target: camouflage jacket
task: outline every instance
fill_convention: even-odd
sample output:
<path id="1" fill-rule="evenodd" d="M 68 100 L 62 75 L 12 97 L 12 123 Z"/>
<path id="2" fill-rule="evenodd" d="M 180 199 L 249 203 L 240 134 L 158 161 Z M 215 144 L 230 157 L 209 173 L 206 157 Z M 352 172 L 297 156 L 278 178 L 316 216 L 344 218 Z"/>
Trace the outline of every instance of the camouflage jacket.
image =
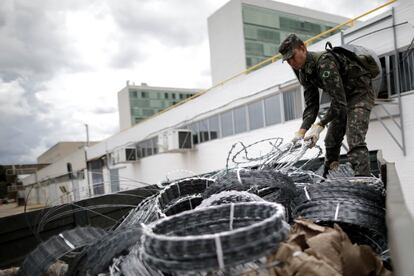
<path id="1" fill-rule="evenodd" d="M 319 111 L 319 88 L 328 93 L 331 98 L 331 104 L 328 111 L 319 122 L 324 126 L 335 118 L 342 119 L 346 119 L 347 107 L 358 106 L 363 106 L 371 110 L 374 103 L 374 96 L 371 85 L 371 80 L 367 75 L 368 72 L 358 64 L 343 56 L 338 56 L 338 61 L 331 53 L 325 52 L 308 52 L 306 60 L 303 68 L 299 70 L 294 70 L 299 81 L 304 88 L 305 109 L 303 113 L 303 120 L 301 128 L 309 129 L 316 119 Z M 343 69 L 340 73 L 339 61 Z"/>

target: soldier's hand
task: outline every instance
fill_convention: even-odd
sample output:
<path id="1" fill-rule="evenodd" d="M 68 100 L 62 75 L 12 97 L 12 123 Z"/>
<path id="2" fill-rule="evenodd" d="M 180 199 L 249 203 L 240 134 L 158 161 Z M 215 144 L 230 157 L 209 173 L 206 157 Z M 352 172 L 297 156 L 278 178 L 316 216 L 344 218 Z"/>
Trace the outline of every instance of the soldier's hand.
<path id="1" fill-rule="evenodd" d="M 314 147 L 319 139 L 320 133 L 323 131 L 324 127 L 318 123 L 317 124 L 313 124 L 312 126 L 306 134 L 304 138 L 305 141 L 310 141 L 309 147 L 311 148 Z"/>
<path id="2" fill-rule="evenodd" d="M 298 131 L 294 133 L 294 136 L 292 140 L 291 141 L 294 145 L 299 141 L 303 139 L 305 135 L 306 131 L 306 129 L 299 129 Z"/>

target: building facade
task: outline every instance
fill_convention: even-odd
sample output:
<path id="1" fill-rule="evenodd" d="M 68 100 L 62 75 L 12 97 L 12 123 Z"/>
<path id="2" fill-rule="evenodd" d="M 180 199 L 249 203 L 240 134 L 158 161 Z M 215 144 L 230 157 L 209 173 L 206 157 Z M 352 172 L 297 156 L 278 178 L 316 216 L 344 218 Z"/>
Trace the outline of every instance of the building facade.
<path id="1" fill-rule="evenodd" d="M 212 78 L 213 84 L 216 84 L 243 71 L 248 68 L 259 63 L 264 60 L 277 54 L 277 51 L 280 44 L 287 35 L 293 32 L 303 39 L 304 41 L 347 20 L 346 18 L 286 4 L 268 0 L 231 0 L 225 5 L 208 18 L 208 24 Z"/>
<path id="2" fill-rule="evenodd" d="M 124 130 L 157 113 L 170 106 L 174 105 L 179 102 L 190 97 L 200 91 L 200 89 L 172 88 L 168 87 L 153 87 L 143 83 L 140 85 L 131 84 L 127 81 L 127 85 L 122 90 L 118 92 L 118 104 L 119 116 L 120 130 Z"/>

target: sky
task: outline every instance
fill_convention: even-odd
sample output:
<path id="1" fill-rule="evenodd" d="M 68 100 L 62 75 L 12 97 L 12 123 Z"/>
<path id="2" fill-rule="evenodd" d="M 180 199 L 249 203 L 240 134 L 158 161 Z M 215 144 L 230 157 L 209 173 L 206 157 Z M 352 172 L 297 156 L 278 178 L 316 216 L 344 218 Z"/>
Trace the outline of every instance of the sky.
<path id="1" fill-rule="evenodd" d="M 38 156 L 60 141 L 82 141 L 86 140 L 85 123 L 89 126 L 90 140 L 96 141 L 104 139 L 120 131 L 117 106 L 117 92 L 124 88 L 127 80 L 139 84 L 143 82 L 153 86 L 196 88 L 209 88 L 211 84 L 209 47 L 207 29 L 207 18 L 228 1 L 224 0 L 0 0 L 0 164 L 14 164 L 35 163 Z M 385 2 L 378 0 L 280 0 L 287 3 L 353 18 Z"/>

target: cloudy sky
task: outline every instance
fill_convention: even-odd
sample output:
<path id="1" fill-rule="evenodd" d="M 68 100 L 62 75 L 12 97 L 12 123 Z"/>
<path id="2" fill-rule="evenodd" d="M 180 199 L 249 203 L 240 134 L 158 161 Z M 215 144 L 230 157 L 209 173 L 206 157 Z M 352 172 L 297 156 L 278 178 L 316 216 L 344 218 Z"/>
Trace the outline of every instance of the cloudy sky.
<path id="1" fill-rule="evenodd" d="M 124 87 L 127 79 L 137 83 L 145 82 L 150 85 L 159 86 L 198 88 L 207 88 L 211 85 L 207 28 L 207 17 L 224 4 L 228 0 L 0 0 L 0 164 L 34 163 L 37 156 L 59 141 L 85 141 L 85 124 L 89 125 L 91 140 L 100 140 L 118 132 L 117 92 Z M 358 15 L 386 1 L 368 0 L 282 0 L 284 2 L 350 17 Z"/>

